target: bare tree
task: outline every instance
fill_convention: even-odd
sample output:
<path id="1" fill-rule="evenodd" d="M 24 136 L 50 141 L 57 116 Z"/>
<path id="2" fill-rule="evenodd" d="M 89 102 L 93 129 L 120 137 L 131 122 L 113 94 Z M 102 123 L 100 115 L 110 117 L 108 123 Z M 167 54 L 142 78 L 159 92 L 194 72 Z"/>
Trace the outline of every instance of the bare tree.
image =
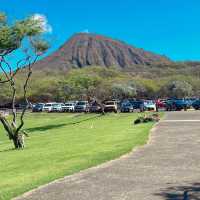
<path id="1" fill-rule="evenodd" d="M 28 85 L 32 74 L 32 69 L 34 65 L 38 58 L 46 52 L 49 47 L 49 45 L 45 40 L 41 39 L 41 35 L 46 31 L 46 20 L 44 16 L 34 15 L 25 19 L 10 24 L 7 22 L 6 15 L 0 12 L 0 78 L 0 84 L 4 84 L 7 83 L 11 89 L 12 93 L 12 116 L 11 120 L 6 117 L 4 113 L 0 113 L 0 120 L 10 140 L 13 141 L 14 147 L 17 149 L 21 149 L 25 147 L 24 136 L 28 136 L 26 132 L 22 129 L 24 125 L 24 117 L 29 104 L 27 96 Z M 25 80 L 23 84 L 23 96 L 24 106 L 22 112 L 18 113 L 16 111 L 16 99 L 17 89 L 16 84 L 17 74 L 21 72 L 25 75 Z M 23 57 L 19 59 L 15 58 L 14 63 L 9 61 L 8 57 L 11 55 L 16 55 L 16 51 L 20 51 L 20 56 Z"/>

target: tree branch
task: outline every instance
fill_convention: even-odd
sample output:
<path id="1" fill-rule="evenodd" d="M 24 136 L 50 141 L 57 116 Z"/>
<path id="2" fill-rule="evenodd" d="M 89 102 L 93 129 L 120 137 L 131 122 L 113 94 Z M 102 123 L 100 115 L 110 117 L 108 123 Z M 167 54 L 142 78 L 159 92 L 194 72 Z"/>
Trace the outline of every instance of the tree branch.
<path id="1" fill-rule="evenodd" d="M 4 63 L 3 59 L 4 59 L 2 56 L 0 64 L 0 69 L 1 69 L 3 73 L 6 78 L 6 80 L 4 81 L 8 82 L 12 79 L 10 78 L 8 73 L 6 71 L 2 65 L 3 61 Z"/>
<path id="2" fill-rule="evenodd" d="M 19 64 L 26 59 L 23 59 L 19 61 L 18 61 L 16 70 L 12 72 L 11 68 L 8 62 L 6 61 L 4 56 L 1 56 L 0 69 L 1 69 L 3 73 L 6 78 L 6 80 L 0 80 L 0 84 L 6 83 L 12 81 L 12 80 L 16 75 L 20 69 Z M 8 74 L 2 65 L 2 63 L 6 64 L 9 69 L 9 74 Z"/>
<path id="3" fill-rule="evenodd" d="M 8 74 L 4 69 L 4 74 L 6 75 L 7 79 L 9 78 L 10 85 L 12 89 L 12 116 L 13 114 L 12 124 L 15 128 L 16 126 L 16 114 L 17 116 L 16 111 L 15 105 L 16 95 L 16 88 L 15 84 L 14 75 L 12 72 L 12 69 L 10 65 L 6 60 L 4 56 L 2 59 L 2 63 L 3 61 L 7 66 L 9 70 L 9 76 Z M 16 76 L 16 73 L 15 74 Z"/>
<path id="4" fill-rule="evenodd" d="M 35 63 L 37 60 L 39 56 L 37 54 L 33 62 L 30 61 L 30 57 L 29 56 L 28 72 L 27 77 L 25 81 L 23 89 L 24 89 L 24 99 L 26 103 L 26 106 L 24 107 L 20 117 L 20 124 L 17 129 L 16 133 L 18 133 L 20 131 L 24 124 L 24 119 L 23 121 L 25 113 L 28 107 L 29 102 L 27 98 L 27 91 L 28 83 L 32 74 L 32 67 Z"/>

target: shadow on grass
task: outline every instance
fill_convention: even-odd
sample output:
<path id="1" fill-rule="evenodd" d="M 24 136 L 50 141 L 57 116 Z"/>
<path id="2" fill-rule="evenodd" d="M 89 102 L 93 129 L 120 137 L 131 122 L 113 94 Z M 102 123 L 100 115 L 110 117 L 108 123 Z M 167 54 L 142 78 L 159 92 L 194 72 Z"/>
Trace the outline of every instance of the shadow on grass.
<path id="1" fill-rule="evenodd" d="M 49 125 L 36 127 L 32 128 L 26 129 L 26 131 L 31 132 L 44 131 L 53 129 L 60 128 L 64 126 L 66 126 L 66 124 L 58 124 L 56 125 Z"/>
<path id="2" fill-rule="evenodd" d="M 65 123 L 53 125 L 49 125 L 37 127 L 26 129 L 26 131 L 30 132 L 45 131 L 49 130 L 63 127 L 73 125 L 79 124 L 83 122 L 88 121 L 102 117 L 104 116 L 102 115 L 98 115 L 96 116 L 90 117 L 85 119 L 74 122 Z M 10 148 L 8 149 L 0 150 L 0 153 L 6 152 L 10 152 L 16 150 L 15 148 Z"/>
<path id="3" fill-rule="evenodd" d="M 193 183 L 193 184 L 186 186 L 179 186 L 169 187 L 163 190 L 159 193 L 155 194 L 156 196 L 160 196 L 164 197 L 165 200 L 200 200 L 200 183 Z"/>
<path id="4" fill-rule="evenodd" d="M 26 131 L 31 132 L 44 131 L 54 129 L 63 127 L 73 125 L 79 124 L 83 122 L 88 121 L 95 119 L 96 119 L 103 116 L 104 115 L 99 115 L 91 117 L 90 117 L 86 119 L 81 120 L 74 122 L 65 123 L 52 125 L 41 126 L 37 127 L 31 128 L 26 129 Z"/>

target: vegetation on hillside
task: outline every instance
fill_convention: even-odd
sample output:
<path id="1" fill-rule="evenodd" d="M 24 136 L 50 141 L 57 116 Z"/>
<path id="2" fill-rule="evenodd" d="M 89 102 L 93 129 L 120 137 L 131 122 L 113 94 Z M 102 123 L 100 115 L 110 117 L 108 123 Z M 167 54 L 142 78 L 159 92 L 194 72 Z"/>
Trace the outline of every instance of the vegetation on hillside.
<path id="1" fill-rule="evenodd" d="M 68 72 L 58 71 L 34 71 L 29 90 L 29 98 L 32 102 L 43 101 L 66 101 L 70 99 L 86 99 L 89 97 L 95 97 L 100 99 L 132 97 L 139 98 L 156 98 L 175 97 L 200 96 L 200 63 L 176 63 L 165 66 L 139 66 L 137 68 L 126 69 L 126 71 L 112 67 L 108 68 L 102 67 L 88 67 L 80 69 L 72 69 Z M 9 91 L 6 85 L 0 86 L 1 88 L 0 98 L 1 104 L 9 101 Z M 22 85 L 24 78 L 24 74 L 22 73 L 18 75 L 17 87 L 19 91 L 18 99 L 20 99 L 23 90 Z"/>

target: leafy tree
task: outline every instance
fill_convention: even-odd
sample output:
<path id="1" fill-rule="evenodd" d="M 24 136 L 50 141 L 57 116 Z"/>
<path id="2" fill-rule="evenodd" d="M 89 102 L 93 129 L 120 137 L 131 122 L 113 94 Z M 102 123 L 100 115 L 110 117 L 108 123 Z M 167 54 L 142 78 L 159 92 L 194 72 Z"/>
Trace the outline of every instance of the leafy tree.
<path id="1" fill-rule="evenodd" d="M 124 98 L 135 97 L 137 95 L 137 91 L 136 87 L 126 84 L 114 84 L 112 87 L 112 94 L 113 98 L 123 99 Z"/>
<path id="2" fill-rule="evenodd" d="M 9 24 L 7 20 L 7 16 L 3 13 L 0 13 L 0 63 L 1 77 L 0 84 L 7 84 L 12 93 L 11 97 L 12 101 L 12 120 L 10 121 L 7 119 L 4 113 L 0 113 L 0 120 L 10 140 L 12 140 L 16 149 L 24 148 L 25 145 L 24 140 L 24 135 L 28 134 L 22 129 L 24 125 L 24 116 L 26 111 L 29 104 L 27 97 L 28 86 L 32 73 L 32 68 L 34 64 L 41 55 L 49 48 L 49 44 L 45 40 L 41 39 L 41 36 L 44 32 L 46 28 L 44 16 L 35 15 L 19 21 Z M 19 121 L 18 118 L 18 114 L 15 107 L 16 101 L 17 89 L 16 80 L 17 74 L 22 70 L 25 76 L 23 83 L 23 89 L 22 96 L 24 107 L 22 111 L 19 115 Z M 21 51 L 23 58 L 16 59 L 15 58 L 16 62 L 14 66 L 13 63 L 9 63 L 8 57 L 15 54 L 16 51 Z"/>
<path id="3" fill-rule="evenodd" d="M 171 83 L 171 81 L 166 85 L 162 88 L 161 88 L 168 97 L 171 97 L 182 98 L 191 96 L 193 94 L 193 90 L 192 85 L 185 81 L 181 81 L 177 80 L 176 81 L 172 81 Z"/>

